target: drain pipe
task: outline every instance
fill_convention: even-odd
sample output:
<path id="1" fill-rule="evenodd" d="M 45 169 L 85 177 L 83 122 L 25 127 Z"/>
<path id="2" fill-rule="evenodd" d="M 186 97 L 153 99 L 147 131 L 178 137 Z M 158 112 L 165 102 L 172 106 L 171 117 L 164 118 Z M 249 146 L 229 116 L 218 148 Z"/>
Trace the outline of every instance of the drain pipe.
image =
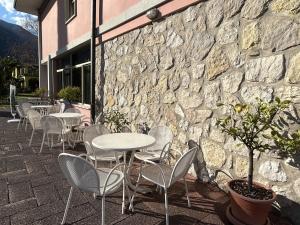
<path id="1" fill-rule="evenodd" d="M 91 121 L 95 121 L 95 78 L 95 43 L 96 23 L 96 0 L 91 0 L 91 30 L 90 49 L 91 66 L 90 77 L 91 77 L 90 82 L 91 91 L 90 95 L 91 113 Z"/>

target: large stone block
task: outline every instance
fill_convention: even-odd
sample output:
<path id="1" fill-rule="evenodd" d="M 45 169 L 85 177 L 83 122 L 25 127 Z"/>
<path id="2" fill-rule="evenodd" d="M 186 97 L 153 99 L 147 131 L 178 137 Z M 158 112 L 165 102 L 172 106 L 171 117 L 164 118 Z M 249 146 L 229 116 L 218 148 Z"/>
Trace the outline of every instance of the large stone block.
<path id="1" fill-rule="evenodd" d="M 246 103 L 256 103 L 257 101 L 256 99 L 258 98 L 263 100 L 269 102 L 273 99 L 273 95 L 274 91 L 272 87 L 261 86 L 257 86 L 257 85 L 255 86 L 245 86 L 240 90 L 241 96 Z"/>
<path id="2" fill-rule="evenodd" d="M 212 108 L 213 109 L 217 108 L 217 103 L 221 100 L 221 96 L 220 81 L 216 81 L 208 83 L 207 83 L 205 87 L 204 88 L 204 98 L 205 104 L 208 108 Z"/>
<path id="3" fill-rule="evenodd" d="M 267 9 L 267 3 L 271 0 L 252 0 L 250 1 L 246 1 L 245 5 L 244 5 L 242 10 L 241 13 L 242 17 L 249 19 L 255 19 L 262 15 Z"/>
<path id="4" fill-rule="evenodd" d="M 272 16 L 273 17 L 267 17 L 262 20 L 261 25 L 262 35 L 261 37 L 262 41 L 261 45 L 262 49 L 267 50 L 269 49 L 273 51 L 281 51 L 296 45 L 300 44 L 300 28 L 299 24 L 295 23 L 293 19 L 288 18 L 284 18 Z"/>
<path id="5" fill-rule="evenodd" d="M 290 61 L 289 66 L 287 72 L 287 81 L 290 83 L 295 84 L 300 82 L 300 52 L 293 56 L 293 57 Z"/>
<path id="6" fill-rule="evenodd" d="M 239 71 L 232 71 L 227 73 L 222 76 L 221 80 L 224 93 L 225 92 L 232 93 L 232 94 L 237 92 L 238 91 L 241 84 L 243 80 L 244 76 L 243 72 Z"/>
<path id="7" fill-rule="evenodd" d="M 208 1 L 206 5 L 206 13 L 209 27 L 212 28 L 216 27 L 220 24 L 223 19 L 224 15 L 223 6 L 223 0 L 210 0 L 212 1 Z"/>
<path id="8" fill-rule="evenodd" d="M 295 192 L 299 198 L 300 196 L 300 178 L 298 178 L 294 183 L 293 187 Z"/>
<path id="9" fill-rule="evenodd" d="M 220 45 L 223 45 L 231 43 L 236 41 L 238 37 L 239 23 L 240 22 L 236 19 L 232 19 L 223 23 L 222 23 L 219 29 L 217 36 L 217 40 Z"/>
<path id="10" fill-rule="evenodd" d="M 204 139 L 206 140 L 202 140 L 201 145 L 204 157 L 204 159 L 206 163 L 209 167 L 217 168 L 219 169 L 224 165 L 226 158 L 224 149 L 218 144 L 208 139 Z"/>
<path id="11" fill-rule="evenodd" d="M 300 11 L 300 1 L 298 0 L 276 0 L 274 1 L 273 1 L 270 7 L 273 12 L 282 13 L 290 15 L 295 15 L 299 13 Z"/>
<path id="12" fill-rule="evenodd" d="M 300 87 L 292 86 L 282 86 L 277 89 L 276 90 L 276 96 L 277 96 L 284 100 L 290 100 L 294 103 L 300 104 Z"/>
<path id="13" fill-rule="evenodd" d="M 250 60 L 251 61 L 246 62 L 245 67 L 245 77 L 247 81 L 258 81 L 268 83 L 274 83 L 278 81 L 283 77 L 284 68 L 284 56 L 282 55 L 276 55 L 268 57 L 267 57 Z"/>
<path id="14" fill-rule="evenodd" d="M 255 21 L 248 24 L 242 29 L 241 34 L 241 48 L 244 49 L 248 49 L 257 46 L 260 40 L 258 22 Z"/>
<path id="15" fill-rule="evenodd" d="M 214 48 L 209 55 L 206 61 L 206 78 L 209 80 L 213 80 L 219 75 L 228 70 L 230 66 L 229 63 L 229 61 L 225 53 L 222 48 L 217 48 L 219 47 L 215 48 Z"/>
<path id="16" fill-rule="evenodd" d="M 188 90 L 179 90 L 176 95 L 178 99 L 179 102 L 184 109 L 196 108 L 201 105 L 203 101 L 203 97 L 202 97 L 199 95 L 190 93 Z"/>
<path id="17" fill-rule="evenodd" d="M 235 168 L 235 173 L 238 177 L 243 178 L 247 177 L 248 171 L 248 159 L 239 157 L 237 157 L 235 161 L 234 170 Z"/>
<path id="18" fill-rule="evenodd" d="M 287 176 L 284 170 L 280 164 L 280 163 L 276 161 L 271 161 L 269 160 L 262 163 L 259 168 L 259 175 L 260 173 L 263 177 L 268 179 L 272 181 L 286 182 L 287 180 Z"/>
<path id="19" fill-rule="evenodd" d="M 235 15 L 239 12 L 240 12 L 241 9 L 244 4 L 245 0 L 226 0 L 224 3 L 224 13 L 226 18 L 229 18 Z"/>

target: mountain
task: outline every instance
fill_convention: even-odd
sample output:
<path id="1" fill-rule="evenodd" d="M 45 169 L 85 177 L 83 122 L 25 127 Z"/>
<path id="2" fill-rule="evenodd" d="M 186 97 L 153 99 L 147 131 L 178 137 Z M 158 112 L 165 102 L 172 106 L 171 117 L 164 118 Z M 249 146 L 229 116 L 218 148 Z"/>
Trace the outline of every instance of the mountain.
<path id="1" fill-rule="evenodd" d="M 20 60 L 21 63 L 37 64 L 38 60 L 38 38 L 34 35 L 20 26 L 13 24 L 0 20 L 0 57 L 11 56 L 15 57 Z"/>

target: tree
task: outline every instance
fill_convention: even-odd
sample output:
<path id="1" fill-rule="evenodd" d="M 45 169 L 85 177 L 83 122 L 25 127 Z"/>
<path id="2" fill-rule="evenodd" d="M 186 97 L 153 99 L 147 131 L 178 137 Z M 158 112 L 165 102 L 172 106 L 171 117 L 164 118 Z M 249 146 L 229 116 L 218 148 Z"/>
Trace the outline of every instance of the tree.
<path id="1" fill-rule="evenodd" d="M 12 77 L 12 73 L 15 68 L 16 67 L 20 64 L 19 63 L 15 58 L 7 56 L 8 57 L 2 58 L 0 58 L 0 94 L 6 94 L 8 90 L 10 82 L 15 84 L 16 81 L 17 80 Z"/>
<path id="2" fill-rule="evenodd" d="M 38 34 L 38 19 L 33 17 L 29 15 L 26 15 L 23 20 L 22 23 L 22 27 L 23 27 L 27 30 L 31 32 L 33 34 L 37 36 Z"/>

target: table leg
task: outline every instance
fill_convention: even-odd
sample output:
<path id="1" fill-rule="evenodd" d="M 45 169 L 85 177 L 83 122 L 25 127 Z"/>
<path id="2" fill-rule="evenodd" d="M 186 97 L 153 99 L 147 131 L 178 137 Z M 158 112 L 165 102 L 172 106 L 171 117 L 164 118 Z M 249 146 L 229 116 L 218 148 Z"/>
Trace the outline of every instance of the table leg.
<path id="1" fill-rule="evenodd" d="M 134 157 L 135 151 L 133 151 L 132 150 L 130 159 L 127 169 L 126 173 L 127 187 L 128 185 L 130 189 L 139 193 L 146 194 L 151 192 L 153 191 L 149 188 L 143 187 L 138 187 L 136 191 L 136 186 L 132 184 L 130 177 L 130 169 L 132 166 L 134 159 Z"/>

